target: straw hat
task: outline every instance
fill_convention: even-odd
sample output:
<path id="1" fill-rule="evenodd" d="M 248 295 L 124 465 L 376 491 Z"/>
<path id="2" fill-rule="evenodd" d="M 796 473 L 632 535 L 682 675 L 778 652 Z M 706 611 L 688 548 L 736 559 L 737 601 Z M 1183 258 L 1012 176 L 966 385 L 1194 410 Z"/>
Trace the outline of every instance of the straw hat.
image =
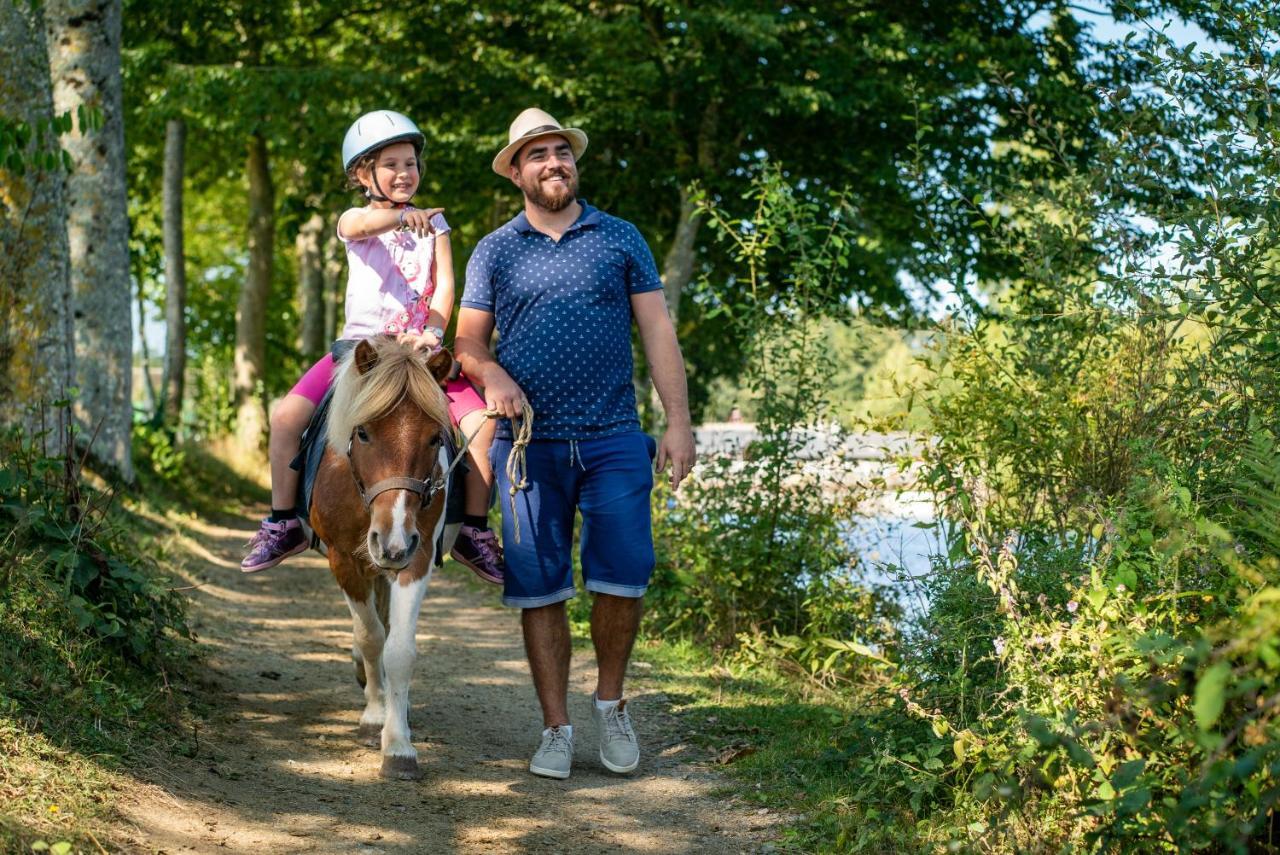
<path id="1" fill-rule="evenodd" d="M 542 110 L 531 107 L 521 112 L 509 126 L 509 143 L 497 154 L 492 163 L 493 171 L 503 177 L 507 177 L 512 160 L 518 150 L 532 140 L 549 135 L 559 135 L 569 140 L 575 159 L 580 158 L 587 148 L 588 140 L 587 135 L 580 128 L 563 128 L 554 117 Z"/>

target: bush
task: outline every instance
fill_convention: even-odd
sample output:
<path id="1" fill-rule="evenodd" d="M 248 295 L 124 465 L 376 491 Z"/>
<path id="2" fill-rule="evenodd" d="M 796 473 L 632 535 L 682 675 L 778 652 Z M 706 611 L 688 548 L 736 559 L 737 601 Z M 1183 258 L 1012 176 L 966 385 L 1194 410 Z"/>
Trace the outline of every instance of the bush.
<path id="1" fill-rule="evenodd" d="M 853 582 L 858 563 L 845 538 L 858 497 L 836 452 L 844 433 L 824 420 L 829 408 L 825 381 L 834 356 L 825 345 L 821 317 L 843 309 L 839 296 L 851 241 L 851 214 L 842 196 L 814 201 L 788 185 L 777 167 L 768 167 L 757 177 L 751 197 L 756 209 L 748 220 L 734 220 L 704 198 L 701 209 L 742 268 L 732 276 L 703 280 L 696 296 L 727 318 L 745 344 L 745 382 L 757 397 L 755 416 L 759 437 L 742 455 L 707 457 L 681 487 L 678 497 L 659 489 L 655 527 L 658 562 L 650 602 L 650 619 L 662 633 L 679 632 L 752 657 L 776 654 L 801 663 L 806 672 L 829 672 L 845 659 L 858 660 L 891 632 L 884 602 Z M 828 453 L 817 461 L 805 459 L 813 446 Z"/>
<path id="2" fill-rule="evenodd" d="M 1023 260 L 1027 275 L 970 304 L 940 330 L 936 380 L 926 396 L 934 431 L 929 470 L 949 531 L 948 554 L 935 562 L 927 618 L 903 637 L 891 686 L 878 706 L 851 717 L 836 751 L 857 782 L 857 798 L 894 822 L 867 825 L 846 838 L 864 852 L 910 844 L 935 851 L 1137 851 L 1280 852 L 1275 812 L 1280 796 L 1280 524 L 1276 355 L 1280 282 L 1274 275 L 1280 140 L 1266 81 L 1274 74 L 1280 19 L 1269 7 L 1245 3 L 1205 12 L 1226 44 L 1213 54 L 1175 47 L 1159 32 L 1124 46 L 1148 79 L 1108 94 L 1099 122 L 1105 130 L 1103 158 L 1085 168 L 1068 168 L 1052 185 L 1031 175 L 1000 198 L 963 200 L 990 240 Z M 1036 145 L 1053 158 L 1073 145 L 1044 127 Z"/>

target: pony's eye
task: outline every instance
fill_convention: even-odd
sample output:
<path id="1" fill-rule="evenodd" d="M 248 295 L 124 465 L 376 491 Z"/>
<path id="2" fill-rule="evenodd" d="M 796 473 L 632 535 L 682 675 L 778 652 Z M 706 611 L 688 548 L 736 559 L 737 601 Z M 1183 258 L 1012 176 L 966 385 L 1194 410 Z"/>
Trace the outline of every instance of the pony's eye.
<path id="1" fill-rule="evenodd" d="M 358 426 L 356 429 L 356 437 L 363 443 L 369 443 L 370 441 L 369 435 L 363 426 Z"/>

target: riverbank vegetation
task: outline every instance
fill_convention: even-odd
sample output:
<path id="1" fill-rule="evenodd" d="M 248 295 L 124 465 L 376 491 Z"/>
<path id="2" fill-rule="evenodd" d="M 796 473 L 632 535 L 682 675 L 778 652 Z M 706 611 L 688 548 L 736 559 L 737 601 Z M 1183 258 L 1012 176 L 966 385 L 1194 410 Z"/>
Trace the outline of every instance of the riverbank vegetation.
<path id="1" fill-rule="evenodd" d="M 812 689 L 736 693 L 710 716 L 757 752 L 743 763 L 743 779 L 800 810 L 792 831 L 796 851 L 1275 851 L 1280 845 L 1275 809 L 1280 790 L 1280 544 L 1277 445 L 1277 287 L 1275 251 L 1278 145 L 1272 92 L 1280 21 L 1268 7 L 1246 3 L 1215 7 L 1198 20 L 1217 41 L 1209 47 L 1178 46 L 1158 30 L 1139 31 L 1123 45 L 1137 60 L 1135 79 L 1105 91 L 1096 108 L 1099 136 L 1088 144 L 1040 121 L 1020 144 L 1040 156 L 1009 164 L 1019 179 L 989 193 L 963 194 L 933 176 L 922 144 L 920 186 L 941 209 L 966 212 L 983 238 L 1021 265 L 1021 274 L 990 283 L 953 245 L 930 245 L 937 279 L 953 287 L 961 306 L 932 328 L 927 377 L 913 387 L 929 424 L 925 482 L 937 498 L 943 548 L 924 577 L 904 581 L 926 594 L 926 613 L 888 622 L 871 589 L 837 599 L 847 624 L 832 624 L 832 604 L 783 584 L 772 597 L 755 590 L 749 627 L 727 640 L 708 619 L 702 640 L 719 646 L 733 677 L 750 683 L 765 664 L 778 674 L 804 674 Z M 664 516 L 687 532 L 690 513 L 709 528 L 663 557 L 674 576 L 704 559 L 719 569 L 715 585 L 691 586 L 704 613 L 757 585 L 764 549 L 739 533 L 772 519 L 775 498 L 756 509 L 718 502 L 696 486 Z M 792 518 L 763 540 L 797 559 L 806 586 L 857 576 L 853 557 L 835 551 L 807 564 L 808 520 Z M 769 199 L 750 222 L 722 222 L 730 240 L 755 242 L 796 217 L 771 218 L 796 191 L 767 176 L 756 186 Z M 810 408 L 792 404 L 785 418 L 805 424 L 823 403 L 804 379 L 815 363 L 808 358 L 769 360 L 767 372 L 787 375 Z M 818 282 L 779 245 L 759 248 L 795 281 Z M 820 520 L 838 519 L 817 490 L 794 494 Z M 1010 108 L 1034 118 L 1045 106 L 1013 89 Z M 770 458 L 769 428 L 757 459 L 785 471 L 786 456 Z M 761 400 L 780 407 L 785 397 L 760 377 Z M 799 304 L 773 295 L 766 313 L 778 317 Z M 779 725 L 776 704 L 795 704 L 791 728 Z M 706 716 L 709 695 L 693 691 L 689 707 Z M 836 235 L 842 215 L 835 205 L 823 213 Z M 795 621 L 792 602 L 819 608 Z"/>

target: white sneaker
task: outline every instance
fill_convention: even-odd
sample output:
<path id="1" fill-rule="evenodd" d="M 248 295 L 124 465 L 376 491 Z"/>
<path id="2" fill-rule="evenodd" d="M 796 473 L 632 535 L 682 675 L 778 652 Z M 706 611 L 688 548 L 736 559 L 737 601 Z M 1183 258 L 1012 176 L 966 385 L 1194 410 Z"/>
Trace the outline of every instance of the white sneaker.
<path id="1" fill-rule="evenodd" d="M 613 772 L 623 774 L 634 771 L 638 767 L 640 753 L 637 739 L 632 726 L 629 714 L 626 710 L 626 699 L 620 700 L 606 711 L 600 710 L 593 693 L 592 700 L 593 716 L 600 733 L 600 760 L 607 769 Z"/>
<path id="2" fill-rule="evenodd" d="M 565 780 L 570 774 L 573 751 L 573 743 L 570 731 L 561 727 L 551 727 L 543 730 L 541 743 L 530 762 L 529 769 L 532 773 L 541 776 Z"/>

